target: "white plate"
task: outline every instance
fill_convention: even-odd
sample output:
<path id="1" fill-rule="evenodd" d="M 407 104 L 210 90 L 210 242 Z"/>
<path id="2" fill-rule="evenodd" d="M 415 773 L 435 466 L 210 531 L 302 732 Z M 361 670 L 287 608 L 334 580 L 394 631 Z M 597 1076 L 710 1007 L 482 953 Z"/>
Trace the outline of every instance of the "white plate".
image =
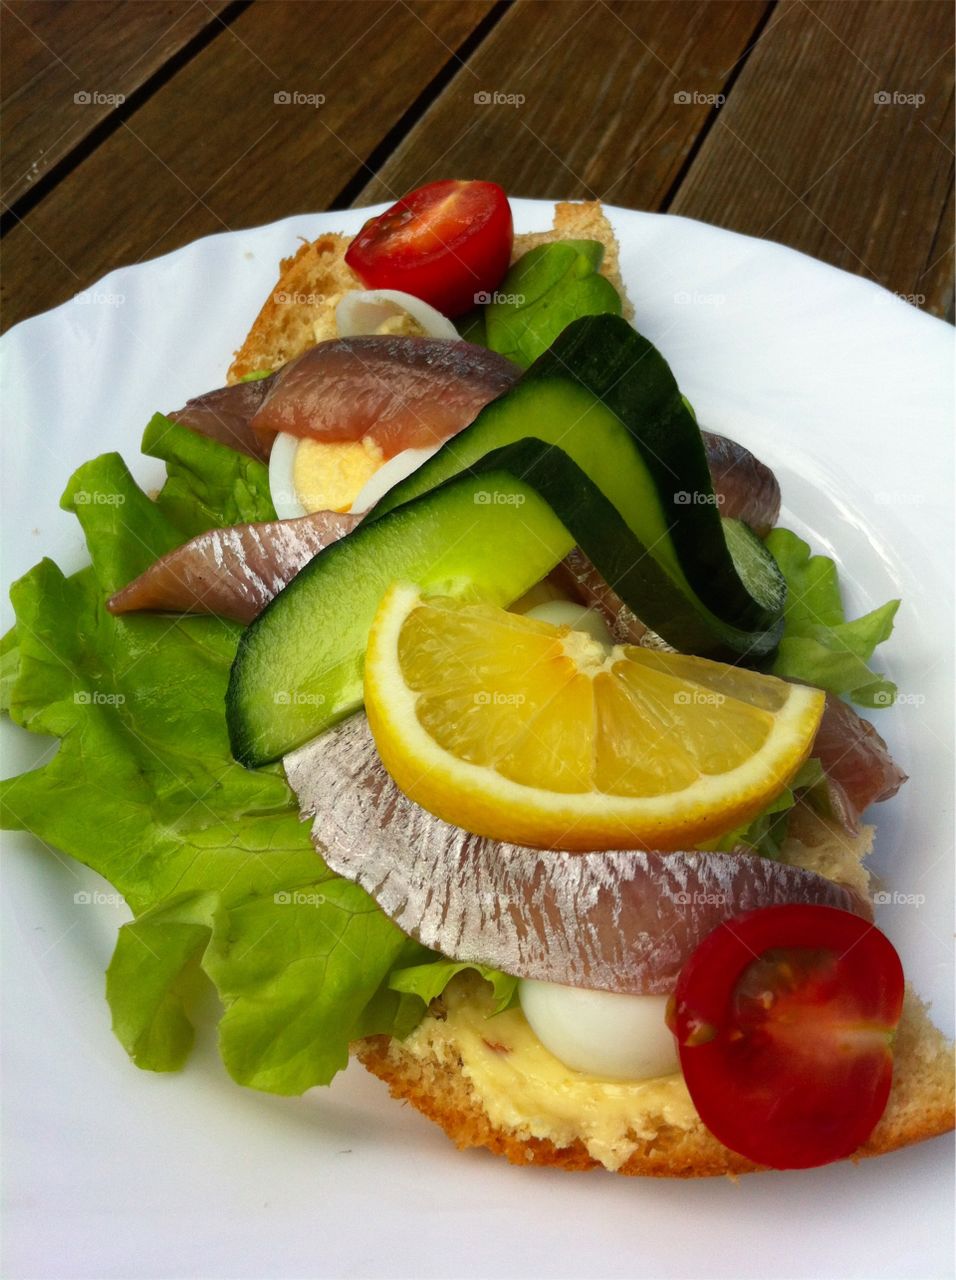
<path id="1" fill-rule="evenodd" d="M 948 1275 L 953 1191 L 951 1150 L 945 1138 L 854 1167 L 685 1184 L 515 1169 L 483 1153 L 459 1154 L 429 1122 L 399 1106 L 359 1067 L 303 1100 L 273 1098 L 237 1088 L 224 1076 L 208 1031 L 184 1074 L 158 1077 L 132 1068 L 110 1031 L 102 976 L 124 908 L 108 901 L 77 907 L 74 892 L 105 887 L 84 871 L 21 835 L 7 839 L 3 891 L 6 1045 L 6 1276 L 82 1277 L 499 1276 L 794 1277 Z M 899 798 L 881 810 L 877 866 L 891 891 L 925 900 L 883 909 L 882 917 L 911 979 L 945 1024 L 950 1012 L 952 603 L 952 331 L 873 285 L 778 246 L 678 218 L 612 210 L 638 326 L 661 348 L 705 424 L 741 439 L 776 468 L 785 496 L 784 520 L 840 561 L 850 607 L 859 612 L 898 594 L 904 603 L 884 662 L 906 701 L 879 716 L 879 726 L 912 776 Z M 56 503 L 72 469 L 97 451 L 120 449 L 146 485 L 158 481 L 158 464 L 137 456 L 140 433 L 151 413 L 218 384 L 297 236 L 358 229 L 364 212 L 293 217 L 271 226 L 210 237 L 155 261 L 116 271 L 85 296 L 18 326 L 5 339 L 3 576 L 7 583 L 46 553 L 71 570 L 83 561 L 78 528 Z M 6 773 L 37 757 L 44 746 L 6 724 Z M 520 200 L 513 202 L 519 231 L 550 224 L 548 203 Z"/>

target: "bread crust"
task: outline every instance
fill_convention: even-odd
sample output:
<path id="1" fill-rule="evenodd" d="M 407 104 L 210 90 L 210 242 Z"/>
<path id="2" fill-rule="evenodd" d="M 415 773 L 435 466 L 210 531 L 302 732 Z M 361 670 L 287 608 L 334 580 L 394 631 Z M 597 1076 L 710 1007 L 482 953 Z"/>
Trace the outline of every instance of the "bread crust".
<path id="1" fill-rule="evenodd" d="M 407 1102 L 443 1129 L 459 1149 L 484 1148 L 516 1165 L 554 1167 L 573 1173 L 603 1168 L 580 1139 L 563 1148 L 515 1129 L 496 1128 L 491 1122 L 477 1092 L 457 1061 L 423 1061 L 392 1038 L 380 1036 L 357 1042 L 352 1051 L 365 1068 L 386 1083 L 392 1096 Z M 950 1045 L 930 1021 L 925 1005 L 908 988 L 895 1048 L 893 1085 L 886 1110 L 866 1144 L 850 1158 L 854 1161 L 880 1155 L 942 1134 L 954 1128 L 953 1074 Z M 625 1176 L 697 1178 L 758 1172 L 764 1169 L 722 1145 L 699 1120 L 689 1131 L 664 1126 L 652 1139 L 643 1140 L 617 1172 Z M 426 1015 L 441 1018 L 440 1008 Z"/>

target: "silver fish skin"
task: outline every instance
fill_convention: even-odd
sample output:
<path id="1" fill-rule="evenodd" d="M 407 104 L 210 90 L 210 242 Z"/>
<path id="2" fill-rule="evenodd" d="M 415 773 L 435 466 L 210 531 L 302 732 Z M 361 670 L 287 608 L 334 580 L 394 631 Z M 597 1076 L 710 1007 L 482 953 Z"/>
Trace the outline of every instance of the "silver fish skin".
<path id="1" fill-rule="evenodd" d="M 251 622 L 283 587 L 321 550 L 351 532 L 361 519 L 360 515 L 323 511 L 296 519 L 246 524 L 207 531 L 158 559 L 145 572 L 111 597 L 106 606 L 112 614 L 144 610 L 213 614 L 245 623 Z"/>
<path id="2" fill-rule="evenodd" d="M 805 870 L 749 854 L 607 852 L 579 854 L 536 850 L 475 836 L 438 819 L 412 802 L 400 791 L 381 764 L 365 715 L 357 714 L 284 758 L 284 767 L 304 819 L 312 819 L 312 842 L 331 870 L 364 888 L 400 929 L 448 958 L 487 964 L 516 976 L 629 994 L 663 994 L 672 990 L 681 968 L 703 938 L 722 921 L 749 910 L 781 903 L 810 903 L 837 907 L 871 919 L 869 905 L 850 889 Z"/>

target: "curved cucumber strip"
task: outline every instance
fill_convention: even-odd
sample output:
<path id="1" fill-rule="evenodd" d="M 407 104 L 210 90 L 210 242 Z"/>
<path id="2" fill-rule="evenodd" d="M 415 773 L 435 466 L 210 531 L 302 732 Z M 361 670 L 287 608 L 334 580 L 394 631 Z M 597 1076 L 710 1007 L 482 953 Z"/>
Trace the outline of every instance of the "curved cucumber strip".
<path id="1" fill-rule="evenodd" d="M 725 537 L 699 429 L 667 363 L 653 345 L 618 316 L 587 316 L 571 324 L 510 391 L 485 407 L 473 424 L 450 440 L 418 470 L 384 496 L 366 519 L 374 520 L 475 464 L 489 452 L 530 436 L 566 452 L 610 500 L 652 556 L 697 603 L 728 626 L 745 631 L 768 629 L 780 618 L 786 587 L 768 551 L 758 542 L 759 550 L 736 532 Z"/>
<path id="2" fill-rule="evenodd" d="M 705 610 L 651 555 L 601 489 L 564 451 L 531 439 L 491 453 L 466 472 L 356 530 L 315 557 L 244 632 L 232 670 L 227 698 L 227 720 L 233 753 L 249 767 L 267 763 L 313 737 L 361 705 L 363 663 L 369 629 L 382 594 L 392 581 L 403 579 L 417 583 L 428 592 L 479 597 L 505 606 L 539 580 L 577 544 L 587 553 L 602 574 L 651 627 L 696 653 L 726 650 L 755 657 L 775 647 L 782 622 L 763 632 L 745 632 L 731 627 Z"/>

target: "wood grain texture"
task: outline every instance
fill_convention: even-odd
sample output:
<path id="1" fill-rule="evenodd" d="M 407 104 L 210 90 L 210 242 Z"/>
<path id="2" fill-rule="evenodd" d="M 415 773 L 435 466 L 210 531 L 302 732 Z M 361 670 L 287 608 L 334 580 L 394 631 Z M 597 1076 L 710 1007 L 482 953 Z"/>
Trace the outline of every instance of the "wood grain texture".
<path id="1" fill-rule="evenodd" d="M 777 7 L 671 205 L 671 211 L 784 243 L 878 282 L 937 315 L 946 314 L 952 298 L 953 68 L 953 6 L 929 0 L 872 3 L 841 0 L 807 4 L 788 0 Z"/>
<path id="2" fill-rule="evenodd" d="M 327 208 L 490 9 L 490 0 L 327 2 L 322 4 L 272 3 L 246 9 L 67 176 L 4 237 L 3 322 L 5 326 L 70 297 L 117 266 L 152 257 L 210 233 L 268 222 L 296 212 Z"/>
<path id="3" fill-rule="evenodd" d="M 0 81 L 2 85 L 2 200 L 9 205 L 18 199 L 49 169 L 77 147 L 117 106 L 117 97 L 128 97 L 210 23 L 215 25 L 228 0 L 145 0 L 136 4 L 115 0 L 86 0 L 82 3 L 52 3 L 48 0 L 6 0 L 0 8 Z"/>
<path id="4" fill-rule="evenodd" d="M 358 205 L 390 197 L 438 176 L 478 176 L 498 181 L 512 194 L 536 197 L 596 197 L 629 207 L 655 209 L 661 204 L 712 109 L 712 96 L 720 92 L 768 6 L 743 0 L 689 0 L 681 4 L 577 0 L 521 0 L 497 26 L 356 199 Z"/>

